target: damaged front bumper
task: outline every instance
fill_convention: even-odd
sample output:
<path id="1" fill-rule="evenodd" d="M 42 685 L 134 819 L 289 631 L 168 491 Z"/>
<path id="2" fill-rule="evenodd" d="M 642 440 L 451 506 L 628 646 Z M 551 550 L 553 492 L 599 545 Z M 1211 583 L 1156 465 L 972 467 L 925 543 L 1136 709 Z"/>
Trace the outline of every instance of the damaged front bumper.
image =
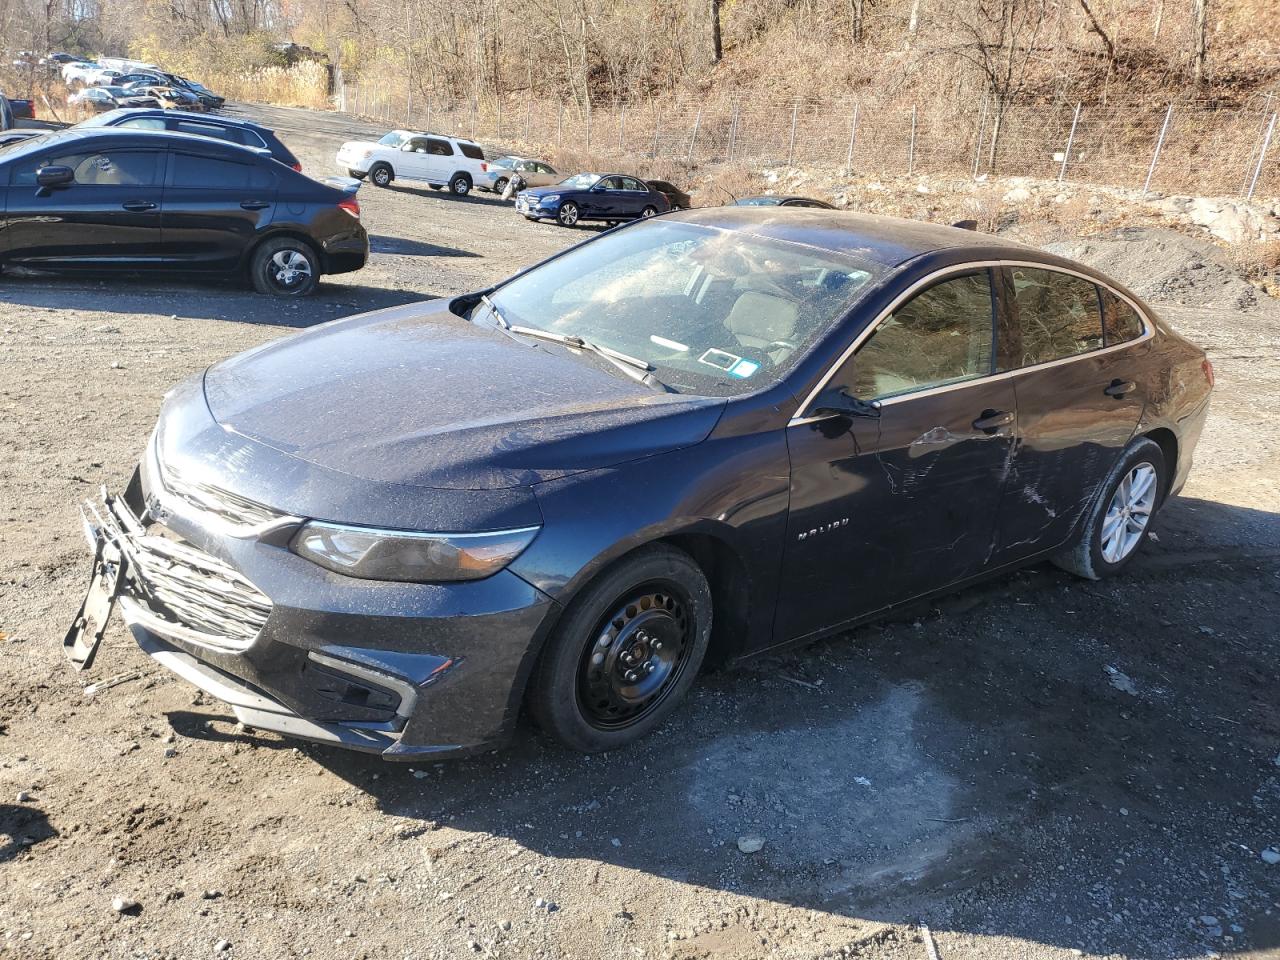
<path id="1" fill-rule="evenodd" d="M 512 574 L 467 586 L 489 585 L 460 598 L 438 585 L 382 584 L 339 577 L 289 553 L 286 542 L 301 518 L 285 517 L 248 527 L 253 534 L 210 533 L 216 522 L 197 526 L 199 515 L 161 489 L 152 449 L 121 497 L 103 490 L 102 501 L 84 505 L 84 528 L 95 555 L 89 591 L 63 646 L 78 670 L 91 666 L 114 608 L 118 609 L 141 649 L 170 670 L 227 705 L 245 726 L 403 760 L 468 753 L 496 747 L 509 731 L 519 705 L 519 688 L 552 601 Z"/>

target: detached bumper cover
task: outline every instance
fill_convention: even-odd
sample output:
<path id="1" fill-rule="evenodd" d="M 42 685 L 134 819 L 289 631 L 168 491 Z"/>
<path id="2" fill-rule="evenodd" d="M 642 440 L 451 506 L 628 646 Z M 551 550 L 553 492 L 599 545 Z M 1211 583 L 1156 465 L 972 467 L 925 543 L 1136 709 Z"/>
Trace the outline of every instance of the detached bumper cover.
<path id="1" fill-rule="evenodd" d="M 86 528 L 99 562 L 105 551 L 118 565 L 111 580 L 120 613 L 143 651 L 230 708 L 246 726 L 399 759 L 469 753 L 499 746 L 513 725 L 525 676 L 558 608 L 547 596 L 506 570 L 486 580 L 448 586 L 354 581 L 325 571 L 287 551 L 289 529 L 271 524 L 261 538 L 208 533 L 191 501 L 162 488 L 153 445 L 125 494 L 86 508 Z"/>

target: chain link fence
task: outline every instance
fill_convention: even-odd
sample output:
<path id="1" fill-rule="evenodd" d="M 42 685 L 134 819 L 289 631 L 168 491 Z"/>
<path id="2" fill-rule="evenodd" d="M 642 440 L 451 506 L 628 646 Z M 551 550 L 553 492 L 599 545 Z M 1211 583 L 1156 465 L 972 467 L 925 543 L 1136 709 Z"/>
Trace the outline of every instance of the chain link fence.
<path id="1" fill-rule="evenodd" d="M 391 92 L 380 85 L 347 83 L 338 88 L 338 109 L 396 126 L 446 132 L 529 152 L 569 151 L 592 160 L 625 159 L 641 174 L 646 161 L 673 161 L 686 165 L 740 162 L 766 166 L 824 166 L 873 176 L 994 174 L 1064 180 L 1169 193 L 1276 198 L 1280 193 L 1280 135 L 1276 121 L 1280 98 L 1265 93 L 1231 105 L 1204 99 L 1095 105 L 1018 103 L 999 116 L 992 101 L 931 103 L 914 106 L 868 98 L 708 99 L 696 104 L 657 100 L 625 104 L 588 104 L 514 98 L 497 102 L 434 101 Z"/>

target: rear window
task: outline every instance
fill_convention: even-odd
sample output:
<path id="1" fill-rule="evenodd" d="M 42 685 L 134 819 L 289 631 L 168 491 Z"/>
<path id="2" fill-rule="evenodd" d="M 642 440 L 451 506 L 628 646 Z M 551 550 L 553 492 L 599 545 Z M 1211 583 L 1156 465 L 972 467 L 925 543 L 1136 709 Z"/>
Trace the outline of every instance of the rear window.
<path id="1" fill-rule="evenodd" d="M 239 131 L 233 128 L 229 128 L 214 124 L 203 123 L 192 121 L 178 121 L 172 126 L 173 131 L 221 139 L 238 144 L 243 142 Z"/>
<path id="2" fill-rule="evenodd" d="M 459 142 L 458 145 L 463 155 L 469 158 L 477 160 L 484 160 L 483 150 L 477 145 L 473 143 Z"/>
<path id="3" fill-rule="evenodd" d="M 1144 330 L 1143 323 L 1137 312 L 1126 302 L 1107 289 L 1099 287 L 1101 297 L 1104 336 L 1107 346 L 1123 343 L 1140 337 Z"/>
<path id="4" fill-rule="evenodd" d="M 175 187 L 196 187 L 208 189 L 235 189 L 239 188 L 270 189 L 276 184 L 274 174 L 256 165 L 209 157 L 201 157 L 180 153 L 174 153 L 169 183 Z"/>
<path id="5" fill-rule="evenodd" d="M 1005 270 L 1006 309 L 1002 311 L 999 342 L 1000 370 L 1010 370 L 1078 355 L 1103 346 L 1101 315 L 1096 286 L 1092 282 L 1072 275 L 1044 269 L 1018 267 Z"/>

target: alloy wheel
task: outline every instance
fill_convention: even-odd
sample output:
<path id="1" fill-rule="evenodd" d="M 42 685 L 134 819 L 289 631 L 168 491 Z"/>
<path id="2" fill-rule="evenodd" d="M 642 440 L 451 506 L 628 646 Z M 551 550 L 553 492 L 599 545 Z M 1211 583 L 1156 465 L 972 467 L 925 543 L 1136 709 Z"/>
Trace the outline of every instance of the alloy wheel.
<path id="1" fill-rule="evenodd" d="M 1149 462 L 1139 462 L 1127 473 L 1115 490 L 1105 514 L 1101 528 L 1101 550 L 1104 560 L 1112 564 L 1118 563 L 1130 554 L 1137 545 L 1150 521 L 1157 494 L 1157 472 Z"/>
<path id="2" fill-rule="evenodd" d="M 576 224 L 579 218 L 578 208 L 573 203 L 569 203 L 562 206 L 559 215 L 560 222 L 566 226 L 572 226 Z"/>
<path id="3" fill-rule="evenodd" d="M 635 723 L 652 711 L 676 684 L 686 665 L 690 642 L 691 620 L 686 605 L 673 590 L 660 584 L 642 588 L 619 606 L 603 620 L 581 659 L 576 693 L 585 718 L 598 729 L 621 729 Z"/>
<path id="4" fill-rule="evenodd" d="M 283 290 L 290 290 L 308 281 L 312 275 L 312 266 L 308 257 L 300 251 L 287 249 L 276 252 L 270 259 L 268 269 L 269 275 L 274 285 Z"/>
<path id="5" fill-rule="evenodd" d="M 649 218 L 655 216 L 657 212 L 656 208 L 652 206 L 647 206 L 642 210 L 641 217 L 644 218 Z"/>

